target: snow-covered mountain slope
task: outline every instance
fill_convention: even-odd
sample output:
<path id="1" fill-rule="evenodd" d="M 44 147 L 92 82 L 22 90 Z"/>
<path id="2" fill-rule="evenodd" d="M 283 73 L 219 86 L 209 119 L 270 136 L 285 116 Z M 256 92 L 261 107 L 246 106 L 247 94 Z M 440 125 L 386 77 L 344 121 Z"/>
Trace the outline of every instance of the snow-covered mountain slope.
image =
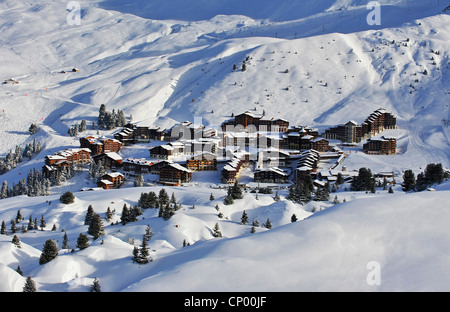
<path id="1" fill-rule="evenodd" d="M 146 209 L 138 221 L 124 225 L 105 224 L 106 236 L 90 242 L 91 246 L 81 251 L 75 247 L 78 235 L 87 231 L 84 219 L 89 203 L 103 218 L 108 206 L 117 212 L 111 223 L 119 219 L 122 206 L 136 203 L 141 191 L 156 190 L 139 188 L 92 192 L 77 192 L 75 203 L 66 206 L 60 203 L 56 196 L 42 198 L 9 198 L 2 201 L 1 220 L 15 218 L 19 204 L 24 217 L 45 215 L 47 229 L 15 234 L 21 238 L 21 249 L 11 243 L 12 235 L 0 235 L 2 275 L 8 283 L 2 285 L 4 291 L 21 291 L 20 284 L 24 280 L 14 271 L 19 264 L 24 276 L 31 276 L 40 291 L 88 291 L 95 277 L 99 280 L 103 291 L 327 291 L 448 291 L 450 274 L 448 269 L 449 253 L 446 247 L 449 243 L 448 212 L 445 202 L 450 199 L 449 183 L 445 182 L 434 192 L 405 194 L 396 188 L 393 195 L 381 190 L 378 194 L 338 192 L 337 197 L 348 202 L 335 205 L 323 202 L 311 203 L 304 207 L 287 201 L 275 202 L 271 195 L 260 194 L 258 201 L 253 194 L 246 194 L 232 206 L 224 206 L 222 202 L 226 190 L 210 190 L 202 188 L 175 188 L 174 194 L 182 206 L 168 222 L 158 217 L 155 209 Z M 56 239 L 61 249 L 63 229 L 67 232 L 69 248 L 76 248 L 73 253 L 65 249 L 60 250 L 58 257 L 43 266 L 38 264 L 44 240 Z M 132 239 L 138 246 L 148 224 L 154 233 L 149 243 L 151 263 L 139 265 L 131 261 L 133 246 L 126 242 Z M 256 233 L 250 233 L 251 224 L 241 225 L 240 218 L 245 209 L 251 223 L 255 218 L 262 224 L 269 218 L 274 228 L 256 227 Z M 372 284 L 373 263 L 379 266 L 379 284 Z M 217 222 L 224 237 L 215 239 L 211 232 Z M 291 224 L 290 217 L 294 212 L 301 221 Z M 217 218 L 216 203 L 226 218 Z M 209 196 L 212 191 L 216 199 L 210 202 Z M 310 212 L 313 205 L 318 209 L 314 214 Z M 59 228 L 55 231 L 50 230 L 54 223 Z M 183 240 L 191 245 L 182 248 Z"/>
<path id="2" fill-rule="evenodd" d="M 283 5 L 268 1 L 263 4 L 249 3 L 243 7 L 201 1 L 173 6 L 171 1 L 131 2 L 124 4 L 112 1 L 81 3 L 81 25 L 67 24 L 67 4 L 55 1 L 46 3 L 5 1 L 2 5 L 2 25 L 1 58 L 9 61 L 0 65 L 3 79 L 17 78 L 19 85 L 1 85 L 1 125 L 5 132 L 1 137 L 1 152 L 6 153 L 18 143 L 30 141 L 27 130 L 31 122 L 37 122 L 44 131 L 39 133 L 48 148 L 70 144 L 64 137 L 71 125 L 84 119 L 89 123 L 97 118 L 99 105 L 106 104 L 109 110 L 120 109 L 142 124 L 171 127 L 174 123 L 201 117 L 205 124 L 217 125 L 234 113 L 256 108 L 270 116 L 286 118 L 293 124 L 313 125 L 322 128 L 351 120 L 362 122 L 373 110 L 382 106 L 397 115 L 400 128 L 404 129 L 405 154 L 409 148 L 420 157 L 420 161 L 441 161 L 448 167 L 448 128 L 443 128 L 442 119 L 448 118 L 448 41 L 448 15 L 441 12 L 445 6 L 434 1 L 384 1 L 381 10 L 382 25 L 369 26 L 365 20 L 369 12 L 364 1 L 310 1 L 300 8 L 297 1 L 285 1 Z M 212 18 L 190 15 L 190 9 L 205 7 L 200 11 Z M 135 11 L 145 17 L 155 18 L 159 11 L 166 13 L 157 20 L 135 16 L 126 10 Z M 250 57 L 246 72 L 239 71 L 246 56 Z M 191 18 L 182 19 L 176 12 L 186 12 Z M 242 15 L 223 15 L 241 10 Z M 73 67 L 80 68 L 79 72 L 69 72 Z M 268 8 L 266 13 L 255 8 Z M 238 70 L 232 70 L 235 63 Z"/>
<path id="3" fill-rule="evenodd" d="M 72 12 L 63 1 L 5 1 L 0 2 L 0 82 L 14 77 L 20 84 L 0 84 L 0 156 L 35 139 L 43 142 L 44 151 L 0 177 L 10 185 L 22 178 L 33 168 L 41 169 L 46 155 L 68 147 L 79 147 L 79 140 L 66 135 L 68 128 L 81 120 L 96 121 L 100 105 L 122 110 L 138 124 L 170 127 L 175 123 L 200 117 L 205 125 L 217 127 L 232 114 L 255 109 L 269 116 L 285 118 L 293 125 L 310 125 L 322 129 L 352 120 L 362 123 L 373 110 L 383 107 L 397 116 L 399 129 L 385 131 L 398 139 L 398 155 L 381 157 L 352 152 L 344 162 L 349 171 L 369 166 L 373 171 L 393 171 L 399 174 L 406 168 L 421 172 L 427 163 L 440 163 L 450 168 L 449 130 L 442 121 L 449 118 L 450 75 L 449 71 L 450 23 L 445 1 L 381 0 L 381 25 L 369 25 L 365 19 L 371 11 L 364 0 L 206 1 L 201 0 L 129 1 L 104 0 L 80 1 L 81 23 L 73 26 L 67 19 Z M 72 249 L 79 234 L 88 230 L 82 223 L 89 203 L 103 216 L 109 205 L 119 213 L 124 203 L 135 204 L 142 190 L 129 188 L 104 192 L 77 192 L 89 182 L 82 173 L 71 182 L 52 189 L 50 196 L 31 198 L 22 196 L 0 200 L 0 220 L 11 221 L 19 208 L 25 217 L 46 215 L 47 230 L 20 234 L 22 249 L 11 246 L 11 236 L 0 236 L 0 259 L 1 291 L 20 291 L 25 280 L 14 271 L 19 264 L 25 276 L 31 275 L 42 291 L 87 290 L 95 276 L 99 278 L 103 289 L 111 291 L 198 290 L 448 290 L 446 241 L 447 229 L 442 223 L 448 217 L 443 205 L 449 197 L 448 183 L 436 192 L 404 195 L 398 185 L 394 194 L 367 195 L 341 191 L 347 202 L 330 208 L 332 202 L 297 205 L 289 201 L 274 202 L 270 196 L 261 195 L 258 202 L 251 193 L 231 207 L 220 207 L 228 219 L 218 219 L 214 205 L 222 202 L 226 191 L 208 188 L 217 178 L 196 178 L 197 187 L 173 189 L 185 208 L 168 221 L 157 218 L 154 210 L 145 211 L 145 218 L 124 227 L 108 225 L 102 244 L 96 240 L 88 249 L 71 253 L 62 250 L 57 259 L 41 267 L 38 261 L 45 239 L 56 238 L 61 247 L 63 228 L 67 231 Z M 140 241 L 147 223 L 155 231 L 151 243 L 153 263 L 140 267 L 130 261 L 132 246 L 126 242 L 130 237 Z M 243 209 L 263 223 L 269 217 L 275 227 L 271 230 L 257 227 L 257 233 L 249 234 L 250 226 L 240 226 L 239 221 Z M 368 261 L 378 261 L 382 269 L 382 284 L 376 288 L 366 283 Z M 66 190 L 76 191 L 76 203 L 66 207 L 59 203 L 59 195 Z M 147 149 L 123 150 L 123 155 L 147 157 Z M 225 238 L 213 240 L 212 229 L 218 221 Z M 37 123 L 40 130 L 31 137 L 27 131 L 31 123 Z M 289 224 L 293 212 L 303 221 Z M 246 71 L 241 71 L 242 62 L 248 57 Z M 49 231 L 53 223 L 58 224 L 58 232 Z M 181 248 L 184 238 L 193 245 Z M 215 280 L 205 275 L 205 271 L 214 272 Z M 210 192 L 215 193 L 216 201 L 209 202 Z M 100 131 L 102 135 L 111 136 L 114 131 Z M 313 208 L 324 211 L 312 215 Z M 90 128 L 85 134 L 96 134 Z"/>

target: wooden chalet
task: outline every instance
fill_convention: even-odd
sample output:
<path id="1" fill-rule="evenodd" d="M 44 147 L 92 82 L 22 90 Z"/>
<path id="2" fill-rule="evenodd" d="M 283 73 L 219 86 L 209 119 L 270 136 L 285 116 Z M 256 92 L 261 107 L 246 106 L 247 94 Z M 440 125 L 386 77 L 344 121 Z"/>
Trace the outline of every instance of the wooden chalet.
<path id="1" fill-rule="evenodd" d="M 102 162 L 103 166 L 108 170 L 118 168 L 122 166 L 122 157 L 118 154 L 114 152 L 103 152 L 103 153 L 96 155 L 92 157 L 94 161 L 98 164 L 100 162 Z"/>
<path id="2" fill-rule="evenodd" d="M 323 136 L 327 139 L 336 139 L 346 143 L 357 143 L 366 138 L 369 138 L 387 129 L 396 129 L 396 117 L 392 114 L 387 112 L 385 108 L 379 108 L 370 114 L 360 126 L 356 121 L 349 121 L 344 125 L 340 125 L 326 130 Z"/>
<path id="3" fill-rule="evenodd" d="M 53 155 L 49 155 L 45 156 L 45 164 L 51 166 L 55 165 L 58 166 L 67 162 L 69 164 L 82 164 L 91 162 L 90 150 L 86 148 L 74 148 L 72 149 L 68 149 L 61 151 L 57 152 Z"/>
<path id="4" fill-rule="evenodd" d="M 103 137 L 88 136 L 86 137 L 80 138 L 80 147 L 89 149 L 93 155 L 96 155 L 107 152 L 117 152 L 121 150 L 123 144 L 119 140 Z"/>
<path id="5" fill-rule="evenodd" d="M 272 167 L 268 168 L 259 168 L 254 171 L 254 180 L 255 182 L 266 183 L 287 183 L 288 181 L 289 175 L 290 175 L 288 171 L 282 170 L 280 168 L 276 167 Z"/>
<path id="6" fill-rule="evenodd" d="M 108 173 L 102 176 L 100 181 L 97 183 L 98 187 L 101 187 L 105 189 L 111 189 L 118 188 L 122 185 L 124 181 L 124 175 L 118 172 L 114 172 L 112 173 Z"/>
<path id="7" fill-rule="evenodd" d="M 215 154 L 207 152 L 203 152 L 196 155 L 194 155 L 190 157 L 186 160 L 186 168 L 192 171 L 216 171 L 217 169 L 217 158 Z"/>
<path id="8" fill-rule="evenodd" d="M 177 185 L 183 183 L 187 183 L 191 181 L 191 177 L 192 171 L 176 163 L 171 163 L 161 168 L 159 181 L 164 184 L 168 183 Z"/>
<path id="9" fill-rule="evenodd" d="M 235 153 L 233 158 L 227 162 L 225 166 L 223 168 L 221 173 L 221 177 L 222 183 L 233 184 L 235 183 L 239 174 L 241 169 L 244 167 L 248 166 L 249 162 L 249 154 L 245 152 L 237 152 L 239 153 Z"/>
<path id="10" fill-rule="evenodd" d="M 329 142 L 330 141 L 324 138 L 317 138 L 313 140 L 312 140 L 310 145 L 310 149 L 317 150 L 315 151 L 322 152 L 326 152 L 330 150 Z"/>
<path id="11" fill-rule="evenodd" d="M 392 155 L 396 154 L 397 140 L 394 138 L 386 138 L 383 136 L 380 138 L 376 138 L 368 139 L 366 143 L 363 146 L 363 152 L 367 154 L 374 155 Z"/>
<path id="12" fill-rule="evenodd" d="M 230 131 L 230 129 L 234 129 L 236 127 L 242 127 L 246 129 L 250 127 L 257 131 L 282 132 L 286 132 L 289 127 L 289 121 L 279 118 L 266 118 L 264 115 L 255 113 L 250 111 L 247 111 L 238 115 L 231 119 L 221 124 L 222 131 L 226 132 L 234 132 L 234 130 Z"/>
<path id="13" fill-rule="evenodd" d="M 173 163 L 172 161 L 162 160 L 163 161 L 159 161 L 153 162 L 154 163 L 149 166 L 149 172 L 152 174 L 160 174 L 161 169 L 166 166 Z"/>
<path id="14" fill-rule="evenodd" d="M 126 158 L 122 163 L 122 167 L 124 172 L 131 172 L 135 174 L 145 174 L 150 173 L 150 169 L 151 167 L 154 163 L 148 160 L 144 159 L 140 159 Z"/>
<path id="15" fill-rule="evenodd" d="M 311 175 L 313 172 L 317 172 L 318 166 L 320 159 L 320 153 L 315 150 L 311 149 L 309 150 L 304 152 L 300 155 L 297 167 L 294 171 L 294 181 L 299 182 L 303 180 L 307 175 Z"/>

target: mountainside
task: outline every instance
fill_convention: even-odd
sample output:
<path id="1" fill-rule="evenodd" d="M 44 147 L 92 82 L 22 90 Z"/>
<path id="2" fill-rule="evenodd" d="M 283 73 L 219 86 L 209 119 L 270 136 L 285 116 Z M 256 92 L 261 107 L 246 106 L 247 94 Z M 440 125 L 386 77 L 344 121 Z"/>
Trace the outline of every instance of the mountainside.
<path id="1" fill-rule="evenodd" d="M 0 2 L 0 82 L 13 78 L 18 84 L 0 84 L 0 156 L 4 157 L 18 145 L 22 147 L 36 140 L 42 142 L 43 150 L 0 176 L 9 185 L 16 184 L 33 169 L 41 169 L 46 155 L 71 147 L 79 147 L 78 138 L 67 135 L 69 128 L 85 119 L 89 128 L 84 134 L 111 136 L 120 129 L 97 131 L 89 126 L 97 120 L 101 103 L 109 110 L 122 110 L 136 124 L 169 128 L 178 122 L 200 120 L 204 125 L 219 129 L 221 123 L 236 114 L 249 110 L 289 121 L 291 125 L 316 127 L 321 131 L 352 120 L 362 123 L 371 112 L 382 107 L 396 116 L 398 128 L 382 133 L 397 138 L 397 154 L 390 156 L 368 155 L 350 147 L 344 165 L 350 171 L 369 166 L 374 172 L 393 171 L 399 178 L 407 168 L 420 174 L 428 163 L 438 163 L 450 168 L 449 116 L 450 78 L 450 19 L 445 1 L 380 0 L 381 25 L 369 25 L 366 18 L 372 10 L 363 0 L 283 1 L 187 1 L 175 0 L 133 1 L 99 0 L 80 2 L 80 24 L 74 24 L 70 18 L 75 12 L 62 1 L 4 1 Z M 246 194 L 232 206 L 222 205 L 227 190 L 216 188 L 221 179 L 209 173 L 197 173 L 189 187 L 167 187 L 169 194 L 173 191 L 184 207 L 169 220 L 162 220 L 155 209 L 145 210 L 139 221 L 125 226 L 105 224 L 106 236 L 91 243 L 91 247 L 73 252 L 61 250 L 57 259 L 41 266 L 38 262 L 45 240 L 55 238 L 61 246 L 64 229 L 69 235 L 70 248 L 75 248 L 77 236 L 88 229 L 83 220 L 89 203 L 103 217 L 108 207 L 117 209 L 114 221 L 120 221 L 120 212 L 124 204 L 135 205 L 141 192 L 158 191 L 163 187 L 131 188 L 132 182 L 118 190 L 80 192 L 81 188 L 96 186 L 83 171 L 73 179 L 50 189 L 50 195 L 43 197 L 19 196 L 0 200 L 0 220 L 8 223 L 20 209 L 25 218 L 45 216 L 48 225 L 44 230 L 18 234 L 23 245 L 20 249 L 11 244 L 12 235 L 0 235 L 0 259 L 1 291 L 21 291 L 26 276 L 32 276 L 41 291 L 87 291 L 96 276 L 105 291 L 371 291 L 448 291 L 449 272 L 444 265 L 449 262 L 445 203 L 450 196 L 448 183 L 435 187 L 437 191 L 405 194 L 397 183 L 392 194 L 377 188 L 377 194 L 339 190 L 336 195 L 347 203 L 311 202 L 304 206 L 287 200 L 287 189 L 280 189 L 281 201 L 273 201 L 273 195 Z M 150 243 L 152 263 L 140 266 L 130 260 L 134 245 L 127 243 L 132 237 L 139 244 L 147 224 L 151 225 L 154 235 Z M 378 260 L 382 268 L 382 284 L 375 287 L 366 283 L 367 263 Z M 270 218 L 274 229 L 259 227 L 250 235 L 251 225 L 238 224 L 244 210 L 261 223 Z M 148 157 L 148 145 L 136 145 L 121 150 L 122 157 Z M 59 202 L 59 195 L 68 190 L 75 192 L 76 203 L 66 206 Z M 217 222 L 225 237 L 215 239 L 212 234 Z M 30 136 L 28 129 L 33 122 L 40 128 L 36 134 Z M 215 204 L 228 219 L 218 219 Z M 25 277 L 14 272 L 19 264 Z M 292 213 L 300 220 L 291 225 Z M 182 248 L 183 239 L 192 245 Z M 250 173 L 243 178 L 252 182 Z M 57 223 L 57 232 L 49 230 Z M 216 199 L 208 200 L 212 192 Z"/>

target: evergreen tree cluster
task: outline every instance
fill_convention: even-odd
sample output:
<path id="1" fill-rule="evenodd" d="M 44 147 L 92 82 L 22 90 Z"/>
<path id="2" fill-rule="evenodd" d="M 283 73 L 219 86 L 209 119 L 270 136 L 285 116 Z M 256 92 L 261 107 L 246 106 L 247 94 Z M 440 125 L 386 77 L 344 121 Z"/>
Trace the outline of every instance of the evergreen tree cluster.
<path id="1" fill-rule="evenodd" d="M 289 189 L 287 200 L 288 199 L 294 202 L 299 203 L 303 205 L 307 203 L 312 200 L 317 201 L 328 201 L 330 196 L 330 187 L 327 182 L 323 187 L 319 187 L 315 188 L 311 178 L 308 174 L 301 182 L 292 185 Z"/>
<path id="2" fill-rule="evenodd" d="M 364 167 L 359 169 L 359 173 L 357 177 L 354 177 L 354 178 L 351 184 L 351 190 L 354 191 L 369 191 L 373 193 L 375 192 L 375 179 L 370 169 Z"/>
<path id="3" fill-rule="evenodd" d="M 13 183 L 12 187 L 8 185 L 7 181 L 3 181 L 0 192 L 0 199 L 21 195 L 36 196 L 48 195 L 49 188 L 53 185 L 55 181 L 50 178 L 45 177 L 39 170 L 31 169 L 26 179 L 21 179 L 18 184 Z M 61 174 L 60 177 L 66 177 Z"/>
<path id="4" fill-rule="evenodd" d="M 233 186 L 228 188 L 227 195 L 224 200 L 224 204 L 226 205 L 230 205 L 233 204 L 235 199 L 242 199 L 243 197 L 242 188 L 238 183 L 237 181 L 236 181 Z"/>
<path id="5" fill-rule="evenodd" d="M 146 232 L 143 236 L 141 247 L 134 246 L 132 259 L 134 263 L 142 264 L 146 264 L 150 261 L 152 261 L 149 251 L 148 246 L 148 239 L 149 241 L 148 235 L 148 231 L 149 227 L 148 226 Z"/>
<path id="6" fill-rule="evenodd" d="M 31 214 L 26 225 L 23 221 L 26 220 L 22 216 L 19 209 L 15 218 L 10 221 L 10 233 L 13 234 L 20 232 L 25 233 L 32 230 L 38 230 L 40 226 L 43 231 L 46 226 L 46 222 L 44 216 L 42 215 L 39 224 L 37 218 L 33 218 Z M 8 230 L 5 221 L 2 221 L 0 232 L 0 234 L 4 235 L 8 235 Z"/>
<path id="7" fill-rule="evenodd" d="M 450 176 L 449 172 L 444 171 L 441 163 L 435 164 L 436 163 L 431 163 L 426 166 L 425 170 L 417 175 L 417 178 L 412 170 L 407 170 L 403 173 L 403 177 L 402 190 L 406 192 L 411 191 L 422 191 L 434 184 L 441 184 L 444 180 L 449 178 Z"/>
<path id="8" fill-rule="evenodd" d="M 140 197 L 138 201 L 138 205 L 142 208 L 144 209 L 153 208 L 158 208 L 159 206 L 159 199 L 155 192 L 151 191 L 147 193 L 145 192 L 141 193 Z"/>
<path id="9" fill-rule="evenodd" d="M 68 129 L 68 134 L 71 136 L 76 136 L 80 133 L 86 131 L 87 127 L 86 124 L 86 120 L 83 120 L 79 123 L 81 124 L 76 123 Z"/>
<path id="10" fill-rule="evenodd" d="M 137 217 L 143 214 L 143 213 L 141 209 L 138 205 L 128 207 L 125 203 L 122 209 L 121 220 L 122 225 L 126 225 L 126 224 L 131 222 L 135 222 L 138 220 Z"/>
<path id="11" fill-rule="evenodd" d="M 88 178 L 91 180 L 97 180 L 101 178 L 107 171 L 104 161 L 100 160 L 96 161 L 98 162 L 92 161 L 90 164 L 88 172 Z"/>
<path id="12" fill-rule="evenodd" d="M 15 168 L 18 163 L 22 162 L 24 158 L 31 159 L 35 154 L 39 153 L 42 149 L 42 145 L 40 141 L 37 143 L 35 138 L 33 141 L 28 144 L 23 148 L 17 145 L 14 150 L 10 150 L 5 157 L 0 157 L 0 174 L 3 174 Z"/>
<path id="13" fill-rule="evenodd" d="M 28 131 L 30 135 L 32 135 L 36 133 L 37 133 L 37 132 L 39 129 L 37 125 L 38 124 L 32 123 L 29 128 Z"/>
<path id="14" fill-rule="evenodd" d="M 127 123 L 126 118 L 122 110 L 115 111 L 115 109 L 114 108 L 112 112 L 106 110 L 106 106 L 105 104 L 101 104 L 98 117 L 97 125 L 99 129 L 104 129 L 109 130 L 114 129 L 117 127 L 122 127 L 126 125 Z"/>

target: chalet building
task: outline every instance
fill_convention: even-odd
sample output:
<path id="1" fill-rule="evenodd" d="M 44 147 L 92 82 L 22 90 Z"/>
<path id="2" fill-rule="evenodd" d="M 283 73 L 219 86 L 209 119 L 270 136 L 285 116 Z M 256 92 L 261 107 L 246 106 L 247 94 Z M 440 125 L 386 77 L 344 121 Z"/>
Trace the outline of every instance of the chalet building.
<path id="1" fill-rule="evenodd" d="M 164 160 L 160 160 L 152 163 L 149 167 L 149 172 L 152 174 L 160 174 L 161 169 L 166 166 L 173 163 L 172 161 Z"/>
<path id="2" fill-rule="evenodd" d="M 236 153 L 232 159 L 228 161 L 224 167 L 223 168 L 221 173 L 222 179 L 222 183 L 233 184 L 235 183 L 240 172 L 242 168 L 248 166 L 249 162 L 249 154 L 247 153 L 241 152 L 243 153 Z"/>
<path id="3" fill-rule="evenodd" d="M 171 142 L 169 143 L 154 147 L 149 150 L 150 152 L 150 158 L 163 159 L 170 159 L 175 156 L 183 155 L 184 153 L 184 146 L 182 143 L 178 142 Z"/>
<path id="4" fill-rule="evenodd" d="M 327 139 L 332 139 L 339 140 L 346 143 L 357 143 L 361 141 L 364 137 L 363 130 L 363 126 L 358 125 L 356 121 L 350 121 L 343 125 L 339 125 L 335 127 L 326 130 L 323 136 Z"/>
<path id="5" fill-rule="evenodd" d="M 357 143 L 365 138 L 369 138 L 387 129 L 396 129 L 396 117 L 389 113 L 384 108 L 380 108 L 369 115 L 365 121 L 360 125 L 355 121 L 350 121 L 344 125 L 340 125 L 336 127 L 326 130 L 323 136 L 327 139 L 336 139 L 348 143 Z"/>
<path id="6" fill-rule="evenodd" d="M 114 172 L 112 173 L 108 173 L 102 176 L 100 181 L 97 183 L 98 187 L 101 187 L 105 189 L 111 189 L 118 188 L 122 185 L 124 181 L 124 175 L 118 172 Z"/>
<path id="7" fill-rule="evenodd" d="M 321 138 L 316 138 L 310 142 L 310 148 L 319 152 L 326 152 L 330 150 L 329 142 L 327 139 Z"/>
<path id="8" fill-rule="evenodd" d="M 320 181 L 325 181 L 331 184 L 331 183 L 335 183 L 337 180 L 338 175 L 340 174 L 345 182 L 351 182 L 355 176 L 358 176 L 358 171 L 335 170 L 326 169 L 328 170 L 322 170 L 317 173 L 317 179 L 322 180 Z"/>
<path id="9" fill-rule="evenodd" d="M 177 185 L 183 183 L 187 183 L 191 181 L 192 171 L 176 163 L 172 163 L 165 166 L 160 169 L 160 176 L 159 181 L 162 183 L 166 183 L 175 184 Z"/>
<path id="10" fill-rule="evenodd" d="M 303 180 L 306 176 L 306 175 L 310 175 L 314 172 L 317 172 L 317 170 L 319 166 L 320 157 L 320 153 L 315 150 L 311 149 L 309 150 L 304 152 L 300 155 L 299 160 L 297 164 L 297 167 L 294 172 L 294 181 L 299 182 Z"/>
<path id="11" fill-rule="evenodd" d="M 386 112 L 386 109 L 380 108 L 368 116 L 363 125 L 365 124 L 367 125 L 367 129 L 364 134 L 368 133 L 371 137 L 387 129 L 396 129 L 396 118 L 390 113 Z"/>
<path id="12" fill-rule="evenodd" d="M 254 180 L 255 182 L 266 183 L 288 183 L 289 173 L 289 172 L 280 169 L 280 168 L 275 167 L 272 167 L 268 168 L 259 168 L 254 171 Z"/>
<path id="13" fill-rule="evenodd" d="M 273 148 L 266 148 L 268 149 L 261 150 L 259 151 L 258 156 L 258 167 L 261 168 L 279 167 L 283 167 L 287 166 L 287 163 L 291 155 L 287 152 L 279 149 Z"/>
<path id="14" fill-rule="evenodd" d="M 134 131 L 132 127 L 129 127 L 125 126 L 122 130 L 117 133 L 114 134 L 114 139 L 115 139 L 121 142 L 124 146 L 130 145 L 134 143 Z"/>
<path id="15" fill-rule="evenodd" d="M 104 167 L 108 170 L 112 169 L 119 168 L 122 166 L 122 157 L 118 154 L 114 152 L 103 152 L 103 153 L 96 155 L 92 157 L 94 161 L 98 164 L 100 161 Z"/>
<path id="16" fill-rule="evenodd" d="M 363 145 L 363 152 L 367 154 L 376 155 L 392 155 L 396 154 L 396 149 L 397 145 L 396 140 L 395 138 L 387 138 L 383 137 L 375 139 L 369 139 L 366 141 L 368 142 Z"/>
<path id="17" fill-rule="evenodd" d="M 183 144 L 183 154 L 188 155 L 193 155 L 198 154 L 204 152 L 212 153 L 214 154 L 218 151 L 219 147 L 222 143 L 221 138 L 216 138 L 210 137 L 212 138 L 200 138 L 192 140 L 180 140 L 176 142 Z"/>
<path id="18" fill-rule="evenodd" d="M 174 126 L 167 131 L 167 136 L 166 140 L 170 141 L 179 140 L 191 140 L 201 138 L 203 137 L 203 132 L 206 127 L 200 124 L 196 124 L 186 121 L 181 123 Z"/>
<path id="19" fill-rule="evenodd" d="M 80 138 L 80 147 L 89 149 L 93 155 L 97 155 L 106 152 L 117 152 L 121 150 L 123 144 L 119 140 L 115 139 L 108 138 L 102 137 L 89 136 Z"/>
<path id="20" fill-rule="evenodd" d="M 282 148 L 290 149 L 295 150 L 303 150 L 310 149 L 311 141 L 318 137 L 318 130 L 314 128 L 309 127 L 294 127 L 289 129 L 283 136 L 283 141 L 281 144 Z"/>
<path id="21" fill-rule="evenodd" d="M 127 145 L 138 143 L 148 143 L 152 140 L 157 140 L 161 141 L 165 140 L 167 134 L 167 130 L 159 127 L 138 126 L 128 123 L 130 124 L 125 125 L 124 128 L 115 134 L 114 133 L 114 138 L 118 140 L 124 144 Z"/>
<path id="22" fill-rule="evenodd" d="M 202 152 L 201 154 L 195 155 L 191 157 L 186 160 L 186 168 L 192 171 L 216 171 L 217 169 L 217 158 L 215 154 L 206 152 Z"/>
<path id="23" fill-rule="evenodd" d="M 267 118 L 263 115 L 258 114 L 248 111 L 243 113 L 236 116 L 232 119 L 225 121 L 221 126 L 223 132 L 230 132 L 230 129 L 234 129 L 237 125 L 246 129 L 251 126 L 257 131 L 282 132 L 286 132 L 289 127 L 289 122 L 283 119 L 279 118 L 276 119 L 272 118 Z"/>
<path id="24" fill-rule="evenodd" d="M 47 155 L 45 158 L 45 164 L 50 166 L 62 164 L 66 162 L 70 164 L 83 164 L 91 162 L 90 150 L 86 148 L 75 148 L 71 149 L 67 149 L 63 151 L 58 152 L 53 155 Z"/>
<path id="25" fill-rule="evenodd" d="M 140 159 L 126 158 L 122 163 L 122 167 L 124 172 L 129 173 L 127 172 L 131 172 L 135 174 L 145 174 L 150 173 L 150 169 L 151 167 L 154 163 L 145 159 Z"/>

